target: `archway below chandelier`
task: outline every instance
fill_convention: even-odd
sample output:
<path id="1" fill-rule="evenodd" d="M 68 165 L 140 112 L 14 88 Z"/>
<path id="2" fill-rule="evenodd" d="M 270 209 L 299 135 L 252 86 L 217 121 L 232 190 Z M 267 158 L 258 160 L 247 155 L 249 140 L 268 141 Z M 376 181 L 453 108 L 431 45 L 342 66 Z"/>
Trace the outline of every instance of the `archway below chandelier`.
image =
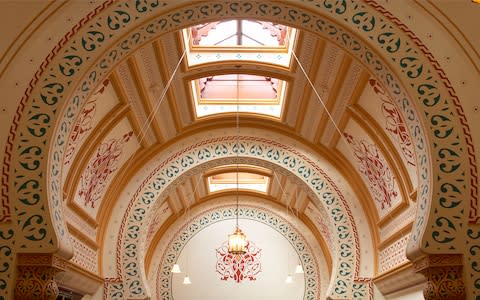
<path id="1" fill-rule="evenodd" d="M 235 219 L 221 221 L 204 228 L 190 239 L 185 245 L 177 261 L 181 268 L 182 273 L 172 275 L 172 299 L 179 300 L 208 299 L 214 300 L 227 299 L 237 300 L 244 299 L 260 300 L 267 299 L 290 300 L 304 300 L 305 288 L 305 279 L 304 274 L 295 274 L 295 266 L 300 260 L 294 248 L 283 235 L 271 227 L 258 221 L 247 219 L 240 219 L 240 227 L 247 236 L 247 252 L 241 256 L 232 255 L 228 253 L 226 245 L 227 234 L 235 227 Z M 183 282 L 187 274 L 193 284 L 184 286 Z M 288 274 L 293 277 L 292 283 L 285 283 Z"/>
<path id="2" fill-rule="evenodd" d="M 223 196 L 197 206 L 178 219 L 163 235 L 161 239 L 152 242 L 152 259 L 147 262 L 147 278 L 151 299 L 173 300 L 206 299 L 214 299 L 207 293 L 213 289 L 220 299 L 237 299 L 231 293 L 250 299 L 286 299 L 312 300 L 325 298 L 331 275 L 330 254 L 322 249 L 315 233 L 292 213 L 286 214 L 286 209 L 273 203 L 259 202 L 257 197 L 242 195 L 239 208 L 239 225 L 250 242 L 247 253 L 255 258 L 244 257 L 250 261 L 248 268 L 252 272 L 244 272 L 244 278 L 239 278 L 225 271 L 231 264 L 236 262 L 235 258 L 227 256 L 227 237 L 235 226 L 235 207 L 233 199 L 228 196 Z M 176 262 L 180 265 L 181 273 L 174 274 L 170 271 Z M 294 273 L 299 262 L 302 266 L 304 273 Z M 191 285 L 184 285 L 183 281 L 187 274 L 191 281 Z M 289 273 L 294 280 L 290 283 L 285 282 Z"/>

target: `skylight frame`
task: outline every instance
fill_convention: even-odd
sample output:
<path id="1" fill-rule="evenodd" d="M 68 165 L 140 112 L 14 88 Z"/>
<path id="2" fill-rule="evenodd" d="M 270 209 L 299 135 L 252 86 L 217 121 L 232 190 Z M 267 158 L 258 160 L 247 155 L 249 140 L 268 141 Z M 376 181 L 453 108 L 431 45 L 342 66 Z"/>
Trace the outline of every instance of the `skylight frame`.
<path id="1" fill-rule="evenodd" d="M 288 81 L 277 78 L 279 82 L 278 86 L 279 90 L 277 94 L 277 99 L 272 101 L 272 99 L 239 99 L 238 111 L 241 113 L 252 113 L 272 117 L 278 119 L 282 117 L 287 90 L 288 85 Z M 201 118 L 219 114 L 232 113 L 237 111 L 237 103 L 236 99 L 223 99 L 217 100 L 200 99 L 200 90 L 198 84 L 198 78 L 191 80 L 189 85 L 192 95 L 195 114 L 196 118 Z M 218 110 L 219 106 L 223 108 L 219 112 Z M 211 112 L 210 113 L 208 107 L 210 107 Z"/>
<path id="2" fill-rule="evenodd" d="M 290 52 L 295 40 L 297 30 L 293 27 L 285 26 L 287 29 L 287 36 L 285 45 L 277 46 L 257 46 L 235 45 L 224 46 L 220 45 L 219 46 L 211 45 L 197 45 L 193 44 L 193 40 L 192 36 L 191 27 L 186 28 L 182 30 L 182 35 L 186 44 L 192 52 L 218 52 L 219 50 L 222 52 L 236 52 L 240 51 L 245 52 L 267 52 L 286 53 Z M 241 21 L 250 21 L 252 22 L 259 21 L 254 19 L 230 19 L 224 21 L 226 22 L 234 20 Z"/>
<path id="3" fill-rule="evenodd" d="M 193 45 L 191 37 L 190 28 L 186 28 L 180 31 L 181 39 L 186 49 L 186 61 L 188 67 L 198 66 L 203 64 L 234 61 L 257 62 L 264 64 L 269 64 L 286 68 L 290 68 L 292 61 L 292 54 L 298 34 L 298 30 L 292 27 L 287 27 L 289 37 L 285 46 L 279 47 L 269 47 L 233 46 L 229 47 L 221 46 L 207 46 Z M 256 19 L 246 19 L 252 21 Z"/>
<path id="4" fill-rule="evenodd" d="M 253 191 L 265 194 L 269 191 L 272 180 L 272 172 L 266 168 L 248 165 L 239 165 L 239 190 L 248 191 Z M 231 174 L 236 174 L 237 170 L 236 165 L 228 165 L 226 166 L 216 167 L 205 172 L 204 177 L 208 192 L 209 193 L 214 193 L 228 191 L 236 190 L 236 176 Z M 224 182 L 212 183 L 212 177 L 219 177 L 226 174 L 229 174 L 231 178 L 223 179 L 219 180 Z M 255 177 L 262 177 L 263 184 L 256 178 L 251 182 L 245 180 L 245 175 L 252 175 Z M 260 186 L 263 185 L 262 189 L 255 186 Z"/>

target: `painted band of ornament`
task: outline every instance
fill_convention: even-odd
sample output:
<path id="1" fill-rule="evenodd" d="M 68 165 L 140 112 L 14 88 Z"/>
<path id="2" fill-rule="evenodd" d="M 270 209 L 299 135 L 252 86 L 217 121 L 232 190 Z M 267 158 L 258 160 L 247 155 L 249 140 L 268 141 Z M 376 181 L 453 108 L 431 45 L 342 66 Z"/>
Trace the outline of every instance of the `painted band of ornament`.
<path id="1" fill-rule="evenodd" d="M 420 181 L 417 222 L 413 234 L 413 247 L 417 247 L 423 238 L 427 243 L 419 246 L 435 251 L 458 252 L 457 238 L 462 227 L 464 208 L 470 199 L 475 200 L 476 180 L 475 158 L 469 129 L 457 97 L 436 61 L 403 25 L 380 16 L 383 12 L 378 6 L 370 7 L 354 1 L 311 1 L 304 0 L 303 4 L 312 6 L 312 11 L 302 10 L 295 7 L 274 2 L 229 2 L 225 4 L 214 2 L 196 4 L 157 18 L 108 50 L 95 67 L 87 72 L 87 79 L 81 83 L 65 111 L 65 118 L 57 125 L 58 112 L 70 95 L 79 75 L 87 70 L 89 62 L 96 61 L 97 53 L 119 36 L 119 30 L 139 24 L 152 15 L 154 10 L 169 4 L 152 1 L 137 1 L 131 5 L 121 2 L 107 2 L 67 34 L 37 72 L 18 108 L 6 147 L 2 178 L 2 197 L 14 191 L 16 198 L 22 201 L 13 203 L 18 221 L 15 245 L 20 248 L 28 243 L 36 249 L 56 248 L 58 241 L 54 236 L 59 235 L 61 240 L 68 241 L 61 211 L 61 189 L 60 176 L 64 150 L 68 134 L 80 108 L 85 102 L 93 87 L 101 81 L 115 64 L 139 46 L 162 33 L 191 24 L 234 15 L 273 19 L 302 29 L 311 30 L 336 43 L 361 60 L 395 96 L 395 101 L 404 115 L 415 143 Z M 355 26 L 358 33 L 374 45 L 375 49 L 388 57 L 402 71 L 401 76 L 423 109 L 420 115 L 425 117 L 431 132 L 430 141 L 426 139 L 414 109 L 393 73 L 388 71 L 386 64 L 362 43 L 360 39 L 332 23 L 319 17 L 322 12 L 327 15 L 339 17 Z M 54 140 L 54 149 L 50 154 L 51 163 L 50 174 L 46 172 L 48 147 L 53 128 L 58 128 Z M 421 237 L 428 221 L 427 207 L 432 207 L 432 236 Z M 41 206 L 50 207 L 55 229 L 50 226 L 48 212 L 41 212 Z M 441 191 L 442 196 L 430 205 L 430 195 Z M 468 168 L 461 158 L 468 155 L 470 162 L 470 180 L 468 180 Z M 478 214 L 477 203 L 471 202 L 470 209 Z M 430 156 L 427 152 L 427 141 L 434 146 Z M 428 184 L 430 178 L 434 179 L 434 190 L 430 191 Z M 46 188 L 50 189 L 51 201 L 47 205 Z M 465 181 L 473 187 L 470 193 L 466 192 Z M 18 162 L 12 163 L 11 157 L 19 157 Z M 47 185 L 47 173 L 51 179 Z M 433 168 L 428 164 L 435 161 Z M 11 183 L 13 177 L 17 183 Z M 27 122 L 20 122 L 20 117 Z"/>
<path id="2" fill-rule="evenodd" d="M 305 285 L 304 295 L 303 299 L 308 300 L 315 300 L 320 298 L 320 280 L 329 280 L 326 278 L 321 279 L 317 261 L 304 237 L 293 225 L 281 217 L 266 209 L 243 204 L 239 211 L 239 218 L 258 221 L 272 228 L 278 232 L 288 240 L 295 250 L 304 267 Z M 235 207 L 231 206 L 225 206 L 210 210 L 194 217 L 177 232 L 173 235 L 174 239 L 169 242 L 163 255 L 157 271 L 157 297 L 161 295 L 160 299 L 167 300 L 173 299 L 172 286 L 172 274 L 170 271 L 173 265 L 177 260 L 185 246 L 191 238 L 207 227 L 218 222 L 235 218 Z"/>
<path id="3" fill-rule="evenodd" d="M 141 265 L 138 249 L 146 233 L 140 229 L 140 224 L 148 224 L 148 218 L 152 216 L 148 214 L 163 191 L 183 174 L 197 166 L 224 158 L 237 157 L 237 152 L 240 159 L 251 158 L 256 158 L 280 167 L 292 173 L 302 180 L 313 191 L 329 213 L 330 221 L 337 230 L 335 238 L 337 248 L 341 254 L 337 257 L 339 266 L 336 275 L 335 294 L 341 298 L 346 297 L 353 282 L 354 277 L 358 275 L 358 261 L 360 257 L 358 245 L 358 234 L 352 214 L 349 209 L 347 202 L 334 182 L 322 169 L 307 157 L 293 148 L 264 138 L 238 136 L 228 136 L 220 138 L 213 138 L 188 146 L 167 158 L 156 167 L 144 181 L 132 197 L 123 218 L 117 241 L 117 249 L 123 249 L 122 256 L 117 258 L 117 273 L 125 276 L 121 280 L 128 286 L 135 284 L 135 290 L 128 297 L 132 296 L 145 295 L 145 291 L 141 286 L 141 273 L 121 272 L 127 268 L 137 267 Z M 237 138 L 240 143 L 237 146 Z"/>
<path id="4" fill-rule="evenodd" d="M 407 35 L 418 47 L 432 65 L 444 86 L 448 91 L 448 95 L 453 99 L 453 104 L 460 120 L 461 126 L 465 135 L 465 142 L 469 159 L 470 174 L 471 178 L 470 183 L 470 196 L 469 223 L 480 224 L 480 212 L 478 194 L 479 195 L 478 186 L 479 179 L 474 145 L 470 129 L 466 117 L 465 113 L 458 97 L 453 87 L 441 66 L 430 51 L 422 41 L 404 24 L 402 22 L 374 0 L 365 0 L 366 3 L 385 16 Z"/>

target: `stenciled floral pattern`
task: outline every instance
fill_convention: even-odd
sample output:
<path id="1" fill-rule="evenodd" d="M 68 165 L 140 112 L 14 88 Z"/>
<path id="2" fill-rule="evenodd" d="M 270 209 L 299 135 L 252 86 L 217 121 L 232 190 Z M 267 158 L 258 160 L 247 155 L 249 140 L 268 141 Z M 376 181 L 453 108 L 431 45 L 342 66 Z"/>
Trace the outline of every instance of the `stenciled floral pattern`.
<path id="1" fill-rule="evenodd" d="M 216 249 L 217 260 L 216 267 L 216 272 L 221 275 L 220 279 L 226 281 L 232 278 L 235 282 L 239 283 L 245 280 L 255 281 L 258 275 L 262 270 L 260 259 L 262 250 L 256 246 L 252 241 L 246 241 L 246 253 L 242 255 L 236 255 L 228 252 L 228 243 L 224 242 L 221 247 Z"/>
<path id="2" fill-rule="evenodd" d="M 394 177 L 385 159 L 381 156 L 379 151 L 375 144 L 370 144 L 364 140 L 355 140 L 353 136 L 347 133 L 344 133 L 347 141 L 352 147 L 354 157 L 359 165 L 359 170 L 365 177 L 369 185 L 370 190 L 375 200 L 379 204 L 382 211 L 391 208 L 394 201 L 398 193 L 395 188 L 395 182 Z"/>
<path id="3" fill-rule="evenodd" d="M 394 140 L 398 142 L 400 148 L 407 163 L 408 164 L 414 166 L 416 165 L 415 160 L 415 155 L 411 138 L 406 125 L 396 105 L 387 94 L 378 81 L 374 79 L 370 79 L 369 82 L 370 86 L 373 88 L 374 92 L 378 95 L 382 102 L 382 112 L 385 119 L 385 128 L 388 133 L 392 136 Z"/>
<path id="4" fill-rule="evenodd" d="M 123 146 L 128 142 L 133 134 L 133 131 L 129 131 L 120 138 L 115 138 L 101 144 L 94 156 L 90 161 L 80 179 L 80 187 L 78 193 L 78 195 L 81 199 L 86 207 L 95 208 L 96 203 L 100 198 L 103 191 L 108 181 L 108 176 L 118 169 L 118 162 L 123 150 Z"/>
<path id="5" fill-rule="evenodd" d="M 105 79 L 99 88 L 85 104 L 80 113 L 78 119 L 74 125 L 71 133 L 68 140 L 68 144 L 66 149 L 64 161 L 64 165 L 70 164 L 77 150 L 80 143 L 92 128 L 97 106 L 97 101 L 100 95 L 102 95 L 109 83 L 109 79 Z"/>

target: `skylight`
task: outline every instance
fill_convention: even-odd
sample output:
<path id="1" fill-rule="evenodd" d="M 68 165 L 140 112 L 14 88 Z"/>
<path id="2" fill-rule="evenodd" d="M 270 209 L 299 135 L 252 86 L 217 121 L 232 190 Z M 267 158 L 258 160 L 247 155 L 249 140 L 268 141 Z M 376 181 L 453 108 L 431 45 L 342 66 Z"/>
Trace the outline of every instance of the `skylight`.
<path id="1" fill-rule="evenodd" d="M 270 77 L 245 74 L 229 74 L 225 75 L 215 75 L 201 78 L 191 81 L 192 92 L 194 99 L 197 117 L 201 117 L 220 113 L 237 112 L 237 97 L 238 99 L 238 111 L 268 115 L 279 118 L 281 114 L 282 106 L 285 95 L 286 84 L 285 81 Z"/>
<path id="2" fill-rule="evenodd" d="M 243 20 L 229 20 L 198 25 L 190 28 L 192 36 L 192 44 L 195 46 L 212 46 L 233 47 L 237 46 L 260 47 L 285 48 L 286 42 L 286 37 L 289 30 L 286 26 L 261 21 Z"/>
<path id="3" fill-rule="evenodd" d="M 269 177 L 264 175 L 252 173 L 244 172 L 238 172 L 238 185 L 239 189 L 243 189 L 259 191 L 265 193 L 267 192 L 268 188 L 269 181 Z M 216 192 L 218 191 L 235 189 L 237 188 L 236 179 L 236 172 L 228 172 L 214 175 L 208 177 L 208 186 L 210 192 Z"/>
<path id="4" fill-rule="evenodd" d="M 226 20 L 208 23 L 197 25 L 186 29 L 182 31 L 184 42 L 187 47 L 187 61 L 190 66 L 206 63 L 230 60 L 251 61 L 257 61 L 279 65 L 286 67 L 290 65 L 291 54 L 296 34 L 296 30 L 287 26 L 274 23 L 257 20 Z"/>

